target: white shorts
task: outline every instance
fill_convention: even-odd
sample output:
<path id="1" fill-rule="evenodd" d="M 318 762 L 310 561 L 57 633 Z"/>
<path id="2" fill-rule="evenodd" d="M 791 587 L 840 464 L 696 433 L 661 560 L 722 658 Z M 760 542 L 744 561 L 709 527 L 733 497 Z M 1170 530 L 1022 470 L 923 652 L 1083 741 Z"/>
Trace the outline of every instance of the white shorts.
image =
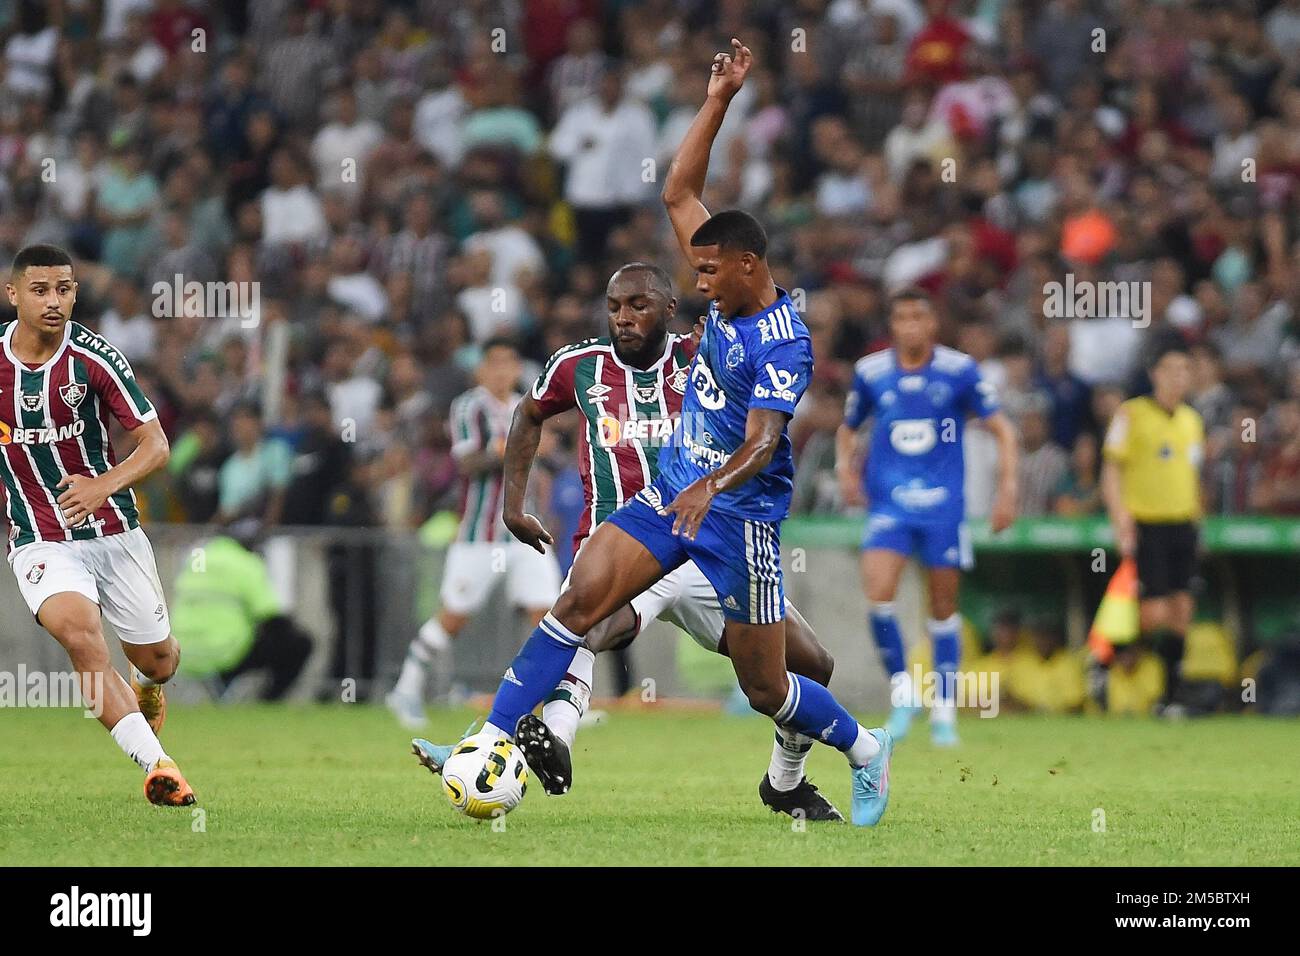
<path id="1" fill-rule="evenodd" d="M 132 644 L 151 644 L 163 641 L 171 634 L 170 622 L 151 544 L 141 527 L 125 532 L 87 540 L 63 542 L 34 542 L 9 553 L 9 560 L 23 597 L 33 615 L 37 616 L 43 603 L 57 593 L 77 592 L 100 606 L 102 614 L 113 627 L 122 642 Z"/>
<path id="2" fill-rule="evenodd" d="M 630 602 L 638 617 L 638 634 L 657 618 L 677 625 L 708 651 L 717 652 L 723 632 L 724 618 L 716 590 L 692 560 L 688 561 L 658 581 Z"/>
<path id="3" fill-rule="evenodd" d="M 512 606 L 527 609 L 549 609 L 559 595 L 561 584 L 560 571 L 553 554 L 542 554 L 516 540 L 497 542 L 456 542 L 450 545 L 447 555 L 441 589 L 441 598 L 444 609 L 457 615 L 468 615 L 476 612 L 484 605 L 494 586 L 504 578 L 507 590 L 507 597 Z"/>

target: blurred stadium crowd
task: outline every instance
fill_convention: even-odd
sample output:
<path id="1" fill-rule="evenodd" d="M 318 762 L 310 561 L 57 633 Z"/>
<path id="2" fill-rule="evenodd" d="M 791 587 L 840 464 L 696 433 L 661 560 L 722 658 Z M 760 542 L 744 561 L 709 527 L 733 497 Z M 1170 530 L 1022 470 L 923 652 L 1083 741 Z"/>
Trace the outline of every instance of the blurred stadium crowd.
<path id="1" fill-rule="evenodd" d="M 151 519 L 196 522 L 253 514 L 270 524 L 414 527 L 456 502 L 456 475 L 445 427 L 448 403 L 472 382 L 480 342 L 503 332 L 516 336 L 532 364 L 562 345 L 604 330 L 604 280 L 620 262 L 648 258 L 675 272 L 683 330 L 702 312 L 657 198 L 669 161 L 703 95 L 710 57 L 736 34 L 753 47 L 759 66 L 728 114 L 710 169 L 708 206 L 751 209 L 769 229 L 774 274 L 801 297 L 815 340 L 818 376 L 791 429 L 800 456 L 796 511 L 837 512 L 832 443 L 853 361 L 885 342 L 884 307 L 889 289 L 918 282 L 938 298 L 948 342 L 978 357 L 1023 434 L 1022 514 L 1099 513 L 1098 445 L 1110 415 L 1141 376 L 1142 354 L 1163 336 L 1180 335 L 1194 346 L 1195 404 L 1207 422 L 1206 509 L 1218 513 L 1300 512 L 1300 2 L 923 0 L 222 0 L 46 0 L 1 3 L 0 244 L 7 255 L 29 241 L 61 242 L 76 251 L 81 290 L 75 318 L 99 329 L 130 357 L 174 444 L 168 474 L 141 490 Z M 1072 279 L 1150 283 L 1150 329 L 1127 316 L 1045 316 L 1049 285 Z M 181 281 L 259 283 L 244 315 L 189 316 L 154 289 Z M 557 427 L 546 449 L 555 524 L 580 505 L 569 428 Z M 971 430 L 972 510 L 978 515 L 992 496 L 992 440 Z"/>

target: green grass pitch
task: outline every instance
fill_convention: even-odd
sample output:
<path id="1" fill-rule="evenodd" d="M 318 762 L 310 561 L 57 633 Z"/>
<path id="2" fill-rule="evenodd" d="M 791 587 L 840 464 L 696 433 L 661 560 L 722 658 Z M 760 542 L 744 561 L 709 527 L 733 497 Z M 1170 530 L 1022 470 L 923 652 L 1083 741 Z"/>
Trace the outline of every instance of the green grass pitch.
<path id="1" fill-rule="evenodd" d="M 409 753 L 408 737 L 380 707 L 340 705 L 329 707 L 173 708 L 163 738 L 196 789 L 204 813 L 148 806 L 141 794 L 142 779 L 96 723 L 71 710 L 0 711 L 0 865 L 479 865 L 672 864 L 1295 865 L 1300 862 L 1300 723 L 1227 717 L 1180 723 L 1010 716 L 962 721 L 963 747 L 953 752 L 932 749 L 922 723 L 896 751 L 890 810 L 876 830 L 810 823 L 803 832 L 759 804 L 755 790 L 770 753 L 771 731 L 763 719 L 677 712 L 622 712 L 579 734 L 573 793 L 549 798 L 535 785 L 501 830 L 454 814 L 435 780 Z M 810 775 L 847 815 L 849 778 L 842 756 L 817 747 L 810 762 Z M 434 713 L 429 738 L 450 741 L 471 722 L 469 710 Z"/>

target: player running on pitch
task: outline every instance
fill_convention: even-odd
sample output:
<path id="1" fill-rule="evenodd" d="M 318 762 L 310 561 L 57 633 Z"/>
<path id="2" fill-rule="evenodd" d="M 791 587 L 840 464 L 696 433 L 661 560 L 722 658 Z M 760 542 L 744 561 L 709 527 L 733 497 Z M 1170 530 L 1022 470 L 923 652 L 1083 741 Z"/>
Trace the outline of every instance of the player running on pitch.
<path id="1" fill-rule="evenodd" d="M 99 335 L 70 319 L 78 291 L 70 255 L 55 246 L 33 244 L 16 254 L 6 291 L 18 314 L 0 336 L 0 474 L 9 525 L 9 561 L 24 599 L 37 620 L 67 651 L 87 704 L 120 747 L 147 772 L 143 791 L 152 804 L 180 806 L 195 803 L 193 791 L 157 738 L 167 712 L 162 684 L 174 675 L 179 659 L 152 550 L 141 526 L 132 486 L 166 464 L 170 449 L 154 409 L 141 390 L 125 357 Z M 113 625 L 132 668 L 130 687 L 112 666 L 101 624 L 101 612 Z M 138 438 L 134 450 L 119 464 L 109 438 L 109 414 Z"/>
<path id="2" fill-rule="evenodd" d="M 917 689 L 906 671 L 904 648 L 893 604 L 903 566 L 914 553 L 926 568 L 929 597 L 928 629 L 933 645 L 933 668 L 939 676 L 939 693 L 931 714 L 932 741 L 939 746 L 956 746 L 955 681 L 960 659 L 960 617 L 957 607 L 961 570 L 971 567 L 971 551 L 965 523 L 963 434 L 967 417 L 978 416 L 995 435 L 999 451 L 999 477 L 990 523 L 996 533 L 1014 521 L 1017 497 L 1017 440 L 1014 426 L 999 410 L 993 387 L 982 380 L 975 361 L 962 352 L 937 344 L 938 320 L 928 297 L 921 290 L 907 290 L 892 297 L 890 321 L 894 346 L 858 360 L 842 426 L 837 430 L 837 472 L 845 501 L 858 504 L 865 493 L 868 512 L 861 565 L 873 636 L 891 680 L 892 711 L 886 725 L 895 740 L 905 737 L 916 710 Z M 858 432 L 868 417 L 874 419 L 866 462 L 858 461 Z"/>
<path id="3" fill-rule="evenodd" d="M 505 524 L 519 540 L 540 552 L 554 540 L 535 517 L 523 511 L 528 479 L 546 419 L 576 407 L 585 418 L 578 454 L 587 507 L 572 544 L 576 553 L 595 527 L 656 477 L 659 457 L 677 426 L 695 344 L 690 336 L 668 332 L 677 305 L 667 273 L 650 263 L 630 263 L 613 274 L 607 288 L 609 335 L 563 347 L 549 360 L 531 392 L 517 408 L 505 454 Z M 694 563 L 688 561 L 589 631 L 563 679 L 545 703 L 541 719 L 526 713 L 517 725 L 516 738 L 532 771 L 549 794 L 567 793 L 573 779 L 571 749 L 590 695 L 595 653 L 627 645 L 656 617 L 678 625 L 708 650 L 726 654 L 723 610 L 713 587 Z M 813 742 L 802 735 L 778 727 L 769 768 L 758 786 L 762 802 L 774 811 L 802 814 L 803 819 L 843 821 L 841 813 L 805 778 L 804 767 Z M 786 604 L 786 648 L 790 669 L 827 685 L 834 661 L 792 605 Z M 437 773 L 453 748 L 418 739 L 412 744 L 423 765 Z"/>
<path id="4" fill-rule="evenodd" d="M 658 477 L 597 527 L 574 562 L 568 586 L 510 665 L 498 689 L 488 721 L 476 737 L 487 743 L 512 734 L 520 721 L 561 681 L 584 638 L 597 624 L 687 561 L 694 561 L 716 591 L 726 619 L 723 634 L 738 680 L 752 707 L 786 727 L 845 752 L 852 769 L 852 821 L 859 825 L 876 825 L 888 805 L 891 738 L 885 729 L 866 730 L 822 685 L 786 669 L 784 604 L 779 546 L 780 524 L 788 510 L 794 468 L 786 427 L 813 371 L 810 337 L 786 293 L 776 287 L 765 260 L 766 236 L 756 219 L 738 210 L 710 216 L 701 201 L 710 149 L 730 103 L 752 65 L 752 53 L 733 38 L 733 53 L 715 55 L 706 100 L 690 127 L 669 172 L 663 196 L 675 234 L 697 273 L 697 290 L 713 301 L 697 354 L 691 365 L 678 433 L 665 452 Z"/>
<path id="5" fill-rule="evenodd" d="M 512 416 L 522 396 L 516 389 L 522 372 L 518 348 L 511 339 L 497 338 L 485 342 L 476 375 L 479 384 L 454 400 L 451 407 L 452 452 L 462 476 L 461 518 L 456 540 L 448 550 L 441 590 L 442 609 L 425 623 L 411 642 L 396 685 L 386 697 L 387 706 L 404 726 L 413 730 L 425 725 L 424 692 L 426 673 L 487 602 L 503 570 L 508 601 L 521 610 L 534 628 L 560 591 L 560 569 L 553 556 L 540 554 L 507 536 L 503 521 L 503 456 Z"/>

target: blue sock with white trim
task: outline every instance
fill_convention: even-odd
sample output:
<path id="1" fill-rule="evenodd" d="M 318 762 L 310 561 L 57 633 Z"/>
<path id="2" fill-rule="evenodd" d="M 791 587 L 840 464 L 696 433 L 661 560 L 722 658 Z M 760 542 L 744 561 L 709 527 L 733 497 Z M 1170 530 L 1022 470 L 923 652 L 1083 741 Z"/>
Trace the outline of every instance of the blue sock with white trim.
<path id="1" fill-rule="evenodd" d="M 883 663 L 890 677 L 906 670 L 906 662 L 904 645 L 895 615 L 895 607 L 893 602 L 878 602 L 873 605 L 869 613 L 869 617 L 872 633 Z"/>
<path id="2" fill-rule="evenodd" d="M 508 667 L 496 693 L 488 722 L 512 736 L 519 719 L 544 700 L 564 677 L 583 638 L 573 634 L 548 612 Z"/>
<path id="3" fill-rule="evenodd" d="M 879 744 L 835 698 L 828 689 L 808 678 L 787 671 L 789 685 L 786 700 L 773 718 L 779 726 L 784 725 L 842 751 L 855 766 L 862 766 L 879 751 Z"/>
<path id="4" fill-rule="evenodd" d="M 934 669 L 940 678 L 940 692 L 932 715 L 934 719 L 941 721 L 952 720 L 955 716 L 956 676 L 960 663 L 961 651 L 960 636 L 961 618 L 957 612 L 942 620 L 929 619 L 927 625 L 933 644 L 933 657 Z"/>

